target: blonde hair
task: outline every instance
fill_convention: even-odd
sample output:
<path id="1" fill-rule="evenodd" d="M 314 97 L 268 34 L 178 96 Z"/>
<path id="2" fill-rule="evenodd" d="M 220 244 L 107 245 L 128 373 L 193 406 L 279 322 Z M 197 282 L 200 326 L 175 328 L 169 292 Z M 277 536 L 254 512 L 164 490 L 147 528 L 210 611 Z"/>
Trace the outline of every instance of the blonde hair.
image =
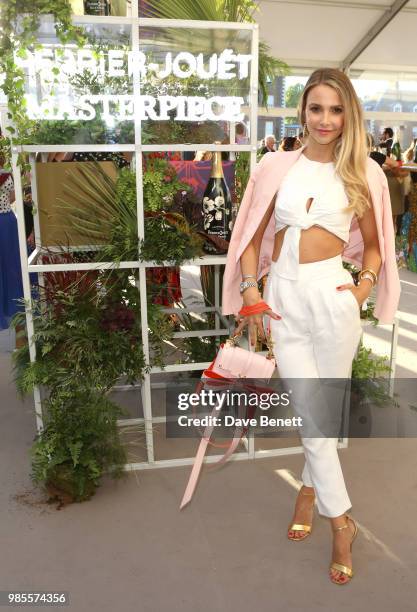
<path id="1" fill-rule="evenodd" d="M 334 151 L 334 159 L 336 170 L 344 185 L 349 202 L 348 209 L 354 209 L 356 215 L 360 218 L 370 206 L 370 195 L 366 176 L 367 150 L 366 134 L 361 104 L 349 78 L 341 70 L 330 68 L 323 68 L 314 71 L 308 79 L 298 105 L 298 117 L 301 125 L 305 126 L 305 111 L 308 94 L 313 87 L 322 84 L 330 86 L 338 93 L 344 108 L 344 123 L 343 132 L 339 138 Z"/>
<path id="2" fill-rule="evenodd" d="M 367 146 L 368 154 L 374 150 L 375 148 L 375 142 L 374 138 L 372 134 L 368 132 L 366 135 Z"/>

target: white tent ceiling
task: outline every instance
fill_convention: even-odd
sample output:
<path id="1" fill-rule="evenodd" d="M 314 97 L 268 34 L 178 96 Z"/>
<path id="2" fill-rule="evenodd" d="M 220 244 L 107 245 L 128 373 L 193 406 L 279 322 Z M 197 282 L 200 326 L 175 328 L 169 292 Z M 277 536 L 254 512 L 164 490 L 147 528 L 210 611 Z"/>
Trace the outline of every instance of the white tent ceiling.
<path id="1" fill-rule="evenodd" d="M 325 66 L 335 66 L 340 67 L 342 62 L 375 25 L 384 13 L 390 9 L 394 1 L 367 0 L 363 1 L 323 0 L 259 0 L 260 9 L 255 16 L 260 27 L 260 38 L 270 45 L 272 55 L 287 62 L 291 67 L 310 68 Z M 410 0 L 351 65 L 351 70 L 391 70 L 417 73 L 417 54 L 416 49 L 417 27 L 417 0 Z"/>

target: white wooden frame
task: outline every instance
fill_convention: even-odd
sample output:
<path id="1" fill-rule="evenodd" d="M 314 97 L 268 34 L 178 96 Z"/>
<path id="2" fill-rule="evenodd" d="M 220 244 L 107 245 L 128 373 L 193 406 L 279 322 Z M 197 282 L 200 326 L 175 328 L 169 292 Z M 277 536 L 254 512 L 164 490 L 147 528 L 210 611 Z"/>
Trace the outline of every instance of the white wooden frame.
<path id="1" fill-rule="evenodd" d="M 135 144 L 65 145 L 24 145 L 12 147 L 12 163 L 15 183 L 18 226 L 24 295 L 29 307 L 26 312 L 26 317 L 31 361 L 36 360 L 36 348 L 33 342 L 34 327 L 31 312 L 31 298 L 29 274 L 34 271 L 42 277 L 43 272 L 58 271 L 122 268 L 137 269 L 139 274 L 139 286 L 141 298 L 142 342 L 146 362 L 149 362 L 149 349 L 146 290 L 146 268 L 161 265 L 151 261 L 125 261 L 118 264 L 114 262 L 59 264 L 40 264 L 35 261 L 41 250 L 39 219 L 37 212 L 37 190 L 35 166 L 35 153 L 60 152 L 128 151 L 137 153 L 135 157 L 137 199 L 138 237 L 144 238 L 144 218 L 141 153 L 153 151 L 185 151 L 210 150 L 235 152 L 240 151 L 250 152 L 251 171 L 256 164 L 257 142 L 258 58 L 259 29 L 257 24 L 221 22 L 168 20 L 126 17 L 72 16 L 75 24 L 122 24 L 131 26 L 132 50 L 139 49 L 139 26 L 206 29 L 248 30 L 251 35 L 250 110 L 250 144 L 245 145 L 181 144 L 167 144 L 141 145 L 141 122 L 135 117 Z M 193 457 L 155 461 L 152 423 L 165 421 L 165 417 L 152 417 L 151 380 L 152 374 L 164 372 L 176 372 L 198 370 L 208 367 L 209 362 L 169 365 L 164 368 L 154 367 L 144 377 L 143 384 L 136 385 L 141 389 L 144 417 L 118 421 L 120 427 L 144 423 L 148 461 L 126 464 L 125 470 L 144 469 L 192 464 Z M 28 153 L 31 166 L 32 195 L 35 208 L 34 227 L 36 248 L 28 258 L 26 251 L 26 245 L 21 178 L 17 162 L 19 153 Z M 219 266 L 226 263 L 226 256 L 208 255 L 186 261 L 183 265 L 215 265 L 215 307 L 199 309 L 205 312 L 212 311 L 216 312 L 216 329 L 185 333 L 185 335 L 229 335 L 231 327 L 228 321 L 221 313 L 219 286 Z M 245 441 L 247 452 L 236 454 L 232 460 L 245 459 L 274 454 L 284 454 L 285 449 L 255 452 L 253 440 Z M 36 426 L 39 433 L 43 427 L 40 390 L 36 387 L 34 395 Z M 137 75 L 133 80 L 134 95 L 140 95 L 139 79 Z M 207 457 L 208 462 L 216 461 L 221 455 Z M 301 446 L 296 449 L 290 448 L 288 452 L 302 452 Z M 176 332 L 173 337 L 185 336 L 183 332 Z M 132 12 L 137 15 L 137 7 L 134 2 Z M 162 265 L 171 266 L 173 262 L 166 261 Z M 221 320 L 226 327 L 218 327 Z M 173 309 L 164 309 L 169 313 Z M 154 383 L 157 388 L 161 383 Z M 119 389 L 127 388 L 119 385 Z"/>
<path id="2" fill-rule="evenodd" d="M 235 152 L 240 151 L 250 151 L 251 171 L 256 164 L 258 103 L 258 53 L 259 29 L 257 24 L 245 24 L 239 23 L 150 19 L 129 17 L 73 16 L 74 23 L 122 24 L 131 26 L 132 48 L 139 49 L 139 26 L 160 27 L 248 30 L 252 33 L 251 46 L 252 57 L 250 79 L 250 145 L 174 144 L 141 145 L 141 122 L 135 117 L 135 144 L 69 145 L 24 145 L 12 147 L 12 162 L 15 185 L 18 227 L 24 296 L 29 305 L 26 315 L 30 357 L 32 363 L 36 358 L 36 349 L 33 340 L 34 327 L 31 312 L 31 296 L 29 274 L 36 271 L 42 284 L 42 272 L 59 271 L 124 268 L 137 269 L 139 274 L 139 286 L 141 298 L 142 342 L 146 362 L 149 362 L 149 349 L 146 290 L 146 268 L 161 265 L 151 261 L 137 261 L 90 263 L 58 264 L 37 264 L 36 259 L 41 250 L 39 220 L 37 213 L 33 214 L 36 249 L 28 259 L 26 244 L 21 175 L 17 164 L 19 152 L 29 153 L 32 170 L 32 194 L 35 208 L 37 212 L 37 190 L 35 166 L 35 153 L 59 152 L 130 151 L 135 153 L 138 225 L 138 236 L 143 239 L 144 231 L 142 171 L 141 153 L 151 151 L 185 151 L 210 150 Z M 174 459 L 154 460 L 153 423 L 166 421 L 165 417 L 152 417 L 151 387 L 161 385 L 150 381 L 153 374 L 163 372 L 176 372 L 205 369 L 210 362 L 189 364 L 167 365 L 164 369 L 153 367 L 149 374 L 144 374 L 144 382 L 140 385 L 144 417 L 123 420 L 118 423 L 120 427 L 144 423 L 147 452 L 147 461 L 126 464 L 126 471 L 189 465 L 195 461 L 193 457 Z M 227 320 L 221 314 L 219 288 L 219 266 L 225 263 L 227 257 L 208 255 L 186 261 L 183 265 L 215 265 L 215 308 L 204 308 L 203 312 L 216 311 L 216 329 L 209 331 L 187 332 L 186 336 L 197 335 L 228 335 Z M 242 439 L 247 452 L 235 453 L 230 459 L 234 461 L 300 453 L 304 452 L 302 446 L 255 451 L 254 440 L 252 436 Z M 41 399 L 39 387 L 34 389 L 34 399 L 37 431 L 41 431 L 43 427 Z M 138 95 L 140 91 L 139 80 L 137 76 L 133 81 L 134 94 Z M 209 463 L 217 461 L 221 455 L 210 455 L 204 460 Z M 138 15 L 137 0 L 132 1 L 132 14 Z M 347 447 L 347 439 L 343 439 L 339 447 Z M 226 324 L 226 328 L 218 328 L 219 320 Z M 163 265 L 172 265 L 172 262 L 166 261 Z M 119 385 L 118 389 L 127 388 Z"/>

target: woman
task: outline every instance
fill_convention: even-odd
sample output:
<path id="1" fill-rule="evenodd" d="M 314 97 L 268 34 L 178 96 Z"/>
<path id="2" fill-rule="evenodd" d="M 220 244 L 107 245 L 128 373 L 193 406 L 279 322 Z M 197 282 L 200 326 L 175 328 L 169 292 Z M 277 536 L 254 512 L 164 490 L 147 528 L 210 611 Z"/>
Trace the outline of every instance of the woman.
<path id="1" fill-rule="evenodd" d="M 11 209 L 11 204 L 14 200 L 14 186 L 12 176 L 9 172 L 4 169 L 5 159 L 4 155 L 0 151 L 0 330 L 7 329 L 14 314 L 23 308 L 19 302 L 23 296 L 23 291 L 20 260 L 19 244 L 16 218 Z"/>
<path id="2" fill-rule="evenodd" d="M 237 314 L 242 304 L 257 311 L 256 305 L 262 301 L 256 282 L 269 270 L 264 299 L 269 307 L 263 314 L 270 325 L 275 357 L 281 378 L 350 378 L 352 361 L 361 336 L 360 307 L 378 281 L 375 314 L 380 323 L 391 323 L 398 304 L 400 289 L 395 256 L 395 246 L 387 181 L 380 167 L 367 156 L 366 138 L 361 106 L 352 85 L 344 73 L 335 69 L 318 69 L 310 76 L 299 103 L 299 119 L 305 133 L 304 146 L 296 151 L 267 153 L 251 175 L 236 219 L 230 243 L 223 282 L 223 314 Z M 356 522 L 345 513 L 351 506 L 337 454 L 337 438 L 301 438 L 306 460 L 302 476 L 303 484 L 298 496 L 288 535 L 294 542 L 303 539 L 310 533 L 315 499 L 320 513 L 329 518 L 333 532 L 333 546 L 330 579 L 337 584 L 346 584 L 352 577 L 351 544 L 357 532 Z M 235 335 L 248 325 L 251 343 L 255 344 L 257 330 L 265 341 L 262 313 L 240 317 Z M 362 267 L 359 286 L 354 286 L 350 273 L 343 267 L 342 259 Z"/>

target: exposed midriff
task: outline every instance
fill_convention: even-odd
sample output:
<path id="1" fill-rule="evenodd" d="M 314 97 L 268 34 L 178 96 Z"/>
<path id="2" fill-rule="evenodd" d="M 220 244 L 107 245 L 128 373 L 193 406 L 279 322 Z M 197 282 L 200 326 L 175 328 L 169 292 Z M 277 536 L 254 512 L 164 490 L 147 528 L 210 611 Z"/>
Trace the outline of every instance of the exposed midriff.
<path id="1" fill-rule="evenodd" d="M 322 227 L 315 225 L 307 229 L 302 230 L 299 245 L 299 263 L 308 263 L 330 258 L 338 255 L 342 253 L 344 249 L 344 244 L 343 240 L 331 232 Z M 274 262 L 278 260 L 280 254 L 284 236 L 288 226 L 275 233 L 274 246 L 272 256 Z"/>

